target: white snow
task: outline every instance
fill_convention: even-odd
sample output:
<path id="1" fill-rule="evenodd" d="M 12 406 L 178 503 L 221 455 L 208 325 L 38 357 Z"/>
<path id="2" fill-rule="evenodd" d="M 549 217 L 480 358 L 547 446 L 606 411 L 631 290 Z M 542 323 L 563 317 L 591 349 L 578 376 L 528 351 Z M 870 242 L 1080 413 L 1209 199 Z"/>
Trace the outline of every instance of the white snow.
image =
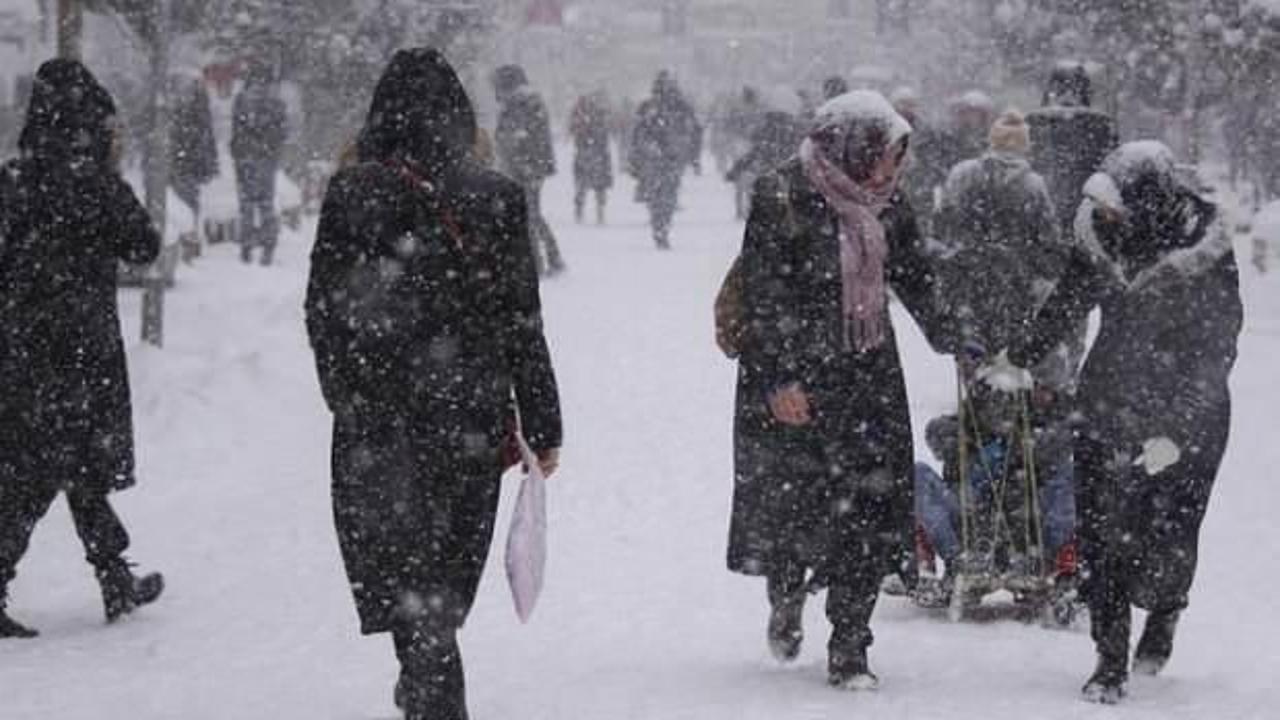
<path id="1" fill-rule="evenodd" d="M 842 125 L 854 120 L 879 122 L 887 129 L 889 145 L 912 132 L 911 126 L 893 107 L 881 93 L 871 90 L 853 90 L 828 100 L 817 109 L 815 123 L 819 127 Z"/>
<path id="2" fill-rule="evenodd" d="M 740 240 L 727 187 L 711 176 L 689 181 L 670 254 L 654 252 L 628 181 L 615 190 L 609 227 L 573 226 L 567 173 L 550 183 L 545 204 L 563 240 L 571 272 L 545 286 L 547 324 L 564 397 L 568 438 L 562 472 L 550 480 L 548 580 L 534 619 L 522 627 L 512 609 L 496 546 L 478 604 L 462 637 L 473 717 L 533 720 L 817 720 L 829 718 L 1030 720 L 1079 718 L 1260 720 L 1275 717 L 1280 703 L 1280 623 L 1275 619 L 1279 554 L 1275 362 L 1280 350 L 1280 283 L 1246 269 L 1247 324 L 1236 374 L 1233 440 L 1203 533 L 1199 576 L 1170 667 L 1160 679 L 1135 679 L 1120 710 L 1084 705 L 1078 692 L 1094 661 L 1085 631 L 1051 631 L 1011 621 L 959 625 L 886 597 L 876 612 L 872 661 L 883 682 L 878 693 L 841 693 L 824 685 L 826 626 L 818 599 L 807 608 L 805 649 L 797 666 L 782 669 L 768 660 L 764 582 L 730 574 L 723 568 L 731 484 L 731 431 L 734 367 L 719 354 L 713 339 L 711 300 Z M 134 538 L 133 558 L 168 575 L 167 596 L 118 626 L 105 627 L 92 577 L 61 500 L 40 526 L 13 589 L 12 613 L 44 631 L 37 641 L 0 641 L 0 717 L 4 720 L 353 720 L 397 717 L 390 700 L 396 669 L 389 638 L 361 638 L 336 548 L 328 496 L 329 420 L 315 382 L 301 311 L 310 229 L 285 238 L 274 268 L 240 266 L 233 248 L 218 246 L 181 275 L 167 302 L 167 347 L 160 351 L 138 344 L 139 297 L 122 295 L 137 418 L 141 485 L 116 497 Z M 953 365 L 935 355 L 895 307 L 918 436 L 926 420 L 954 403 Z M 518 484 L 513 476 L 504 493 L 504 524 Z"/>
<path id="3" fill-rule="evenodd" d="M 1103 163 L 1103 171 L 1114 179 L 1119 186 L 1126 186 L 1134 177 L 1143 172 L 1155 172 L 1172 176 L 1175 172 L 1176 161 L 1172 150 L 1164 143 L 1154 140 L 1140 140 L 1123 144 L 1108 156 Z"/>

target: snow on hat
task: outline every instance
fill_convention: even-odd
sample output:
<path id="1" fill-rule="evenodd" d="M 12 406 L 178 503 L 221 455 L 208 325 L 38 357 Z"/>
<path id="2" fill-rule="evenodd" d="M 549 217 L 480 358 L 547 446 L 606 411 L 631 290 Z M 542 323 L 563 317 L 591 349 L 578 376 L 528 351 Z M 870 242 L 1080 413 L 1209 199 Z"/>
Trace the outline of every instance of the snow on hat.
<path id="1" fill-rule="evenodd" d="M 888 149 L 900 144 L 904 147 L 913 128 L 878 91 L 856 90 L 830 99 L 817 109 L 813 126 L 808 136 L 827 157 L 841 165 L 851 176 L 868 170 Z"/>
<path id="2" fill-rule="evenodd" d="M 1016 109 L 1010 108 L 1002 113 L 995 121 L 989 132 L 989 141 L 992 151 L 1024 155 L 1030 151 L 1030 140 L 1029 129 L 1022 113 Z"/>

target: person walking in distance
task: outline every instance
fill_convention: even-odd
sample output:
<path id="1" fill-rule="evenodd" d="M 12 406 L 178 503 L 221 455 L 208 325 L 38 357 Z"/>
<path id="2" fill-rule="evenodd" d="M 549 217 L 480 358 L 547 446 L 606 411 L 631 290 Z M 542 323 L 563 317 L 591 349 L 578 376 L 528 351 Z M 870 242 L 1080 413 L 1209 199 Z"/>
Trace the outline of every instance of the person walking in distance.
<path id="1" fill-rule="evenodd" d="M 613 169 L 609 139 L 611 123 L 610 114 L 605 93 L 601 90 L 581 97 L 574 106 L 569 129 L 575 143 L 574 173 L 575 185 L 574 207 L 576 221 L 582 222 L 588 193 L 594 193 L 596 204 L 596 224 L 604 224 L 607 194 L 613 183 Z"/>
<path id="2" fill-rule="evenodd" d="M 678 201 L 681 179 L 686 168 L 692 166 L 696 172 L 700 171 L 702 129 L 693 110 L 670 73 L 663 71 L 655 79 L 652 96 L 638 107 L 628 162 L 629 170 L 637 179 L 636 199 L 648 206 L 653 237 L 658 249 L 669 249 L 671 228 Z"/>
<path id="3" fill-rule="evenodd" d="M 493 139 L 500 170 L 521 185 L 525 190 L 530 232 L 540 275 L 555 275 L 565 270 L 565 265 L 555 236 L 542 212 L 541 195 L 543 183 L 556 172 L 554 151 L 548 111 L 541 96 L 531 89 L 524 69 L 516 65 L 507 65 L 497 69 L 492 79 L 500 109 Z"/>
<path id="4" fill-rule="evenodd" d="M 279 224 L 275 207 L 276 179 L 287 134 L 287 113 L 271 68 L 263 64 L 252 64 L 249 70 L 244 87 L 234 100 L 231 151 L 235 166 L 240 213 L 241 258 L 247 263 L 252 261 L 254 248 L 261 248 L 261 264 L 268 265 L 272 262 L 279 232 Z"/>

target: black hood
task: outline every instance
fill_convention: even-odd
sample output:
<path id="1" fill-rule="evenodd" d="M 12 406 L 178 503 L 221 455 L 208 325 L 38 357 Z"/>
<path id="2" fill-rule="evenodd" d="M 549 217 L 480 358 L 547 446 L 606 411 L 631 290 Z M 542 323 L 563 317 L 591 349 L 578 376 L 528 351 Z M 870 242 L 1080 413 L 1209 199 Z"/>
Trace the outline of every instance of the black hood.
<path id="1" fill-rule="evenodd" d="M 1084 66 L 1076 64 L 1065 64 L 1054 68 L 1051 73 L 1044 94 L 1043 105 L 1048 105 L 1087 107 L 1091 106 L 1092 83 Z"/>
<path id="2" fill-rule="evenodd" d="M 505 102 L 520 88 L 528 85 L 527 75 L 523 68 L 517 65 L 504 65 L 495 70 L 493 76 L 493 83 L 496 96 L 499 102 Z"/>
<path id="3" fill-rule="evenodd" d="M 474 108 L 455 71 L 437 50 L 430 48 L 415 48 L 397 51 L 375 88 L 367 121 L 359 140 L 359 158 L 367 162 L 408 159 L 430 171 L 437 171 L 468 156 L 475 142 L 477 126 Z"/>
<path id="4" fill-rule="evenodd" d="M 87 159 L 104 164 L 109 162 L 113 138 L 111 119 L 116 115 L 116 107 L 109 93 L 83 64 L 75 60 L 55 59 L 44 63 L 36 72 L 26 122 L 19 139 L 19 149 L 25 155 L 33 157 L 75 160 Z"/>

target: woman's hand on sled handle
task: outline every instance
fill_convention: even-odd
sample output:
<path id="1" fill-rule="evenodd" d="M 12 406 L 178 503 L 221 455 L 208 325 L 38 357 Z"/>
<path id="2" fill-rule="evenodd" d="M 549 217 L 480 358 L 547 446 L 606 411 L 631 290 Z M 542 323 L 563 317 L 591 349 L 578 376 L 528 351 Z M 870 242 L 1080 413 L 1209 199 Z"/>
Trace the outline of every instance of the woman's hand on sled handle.
<path id="1" fill-rule="evenodd" d="M 1031 391 L 1035 385 L 1030 371 L 1015 365 L 1008 359 L 1008 350 L 1001 352 L 994 358 L 977 370 L 976 379 L 999 391 L 1008 392 Z"/>
<path id="2" fill-rule="evenodd" d="M 786 425 L 793 426 L 805 426 L 812 422 L 809 397 L 800 384 L 794 383 L 775 390 L 768 397 L 768 402 L 771 412 L 776 420 Z"/>

